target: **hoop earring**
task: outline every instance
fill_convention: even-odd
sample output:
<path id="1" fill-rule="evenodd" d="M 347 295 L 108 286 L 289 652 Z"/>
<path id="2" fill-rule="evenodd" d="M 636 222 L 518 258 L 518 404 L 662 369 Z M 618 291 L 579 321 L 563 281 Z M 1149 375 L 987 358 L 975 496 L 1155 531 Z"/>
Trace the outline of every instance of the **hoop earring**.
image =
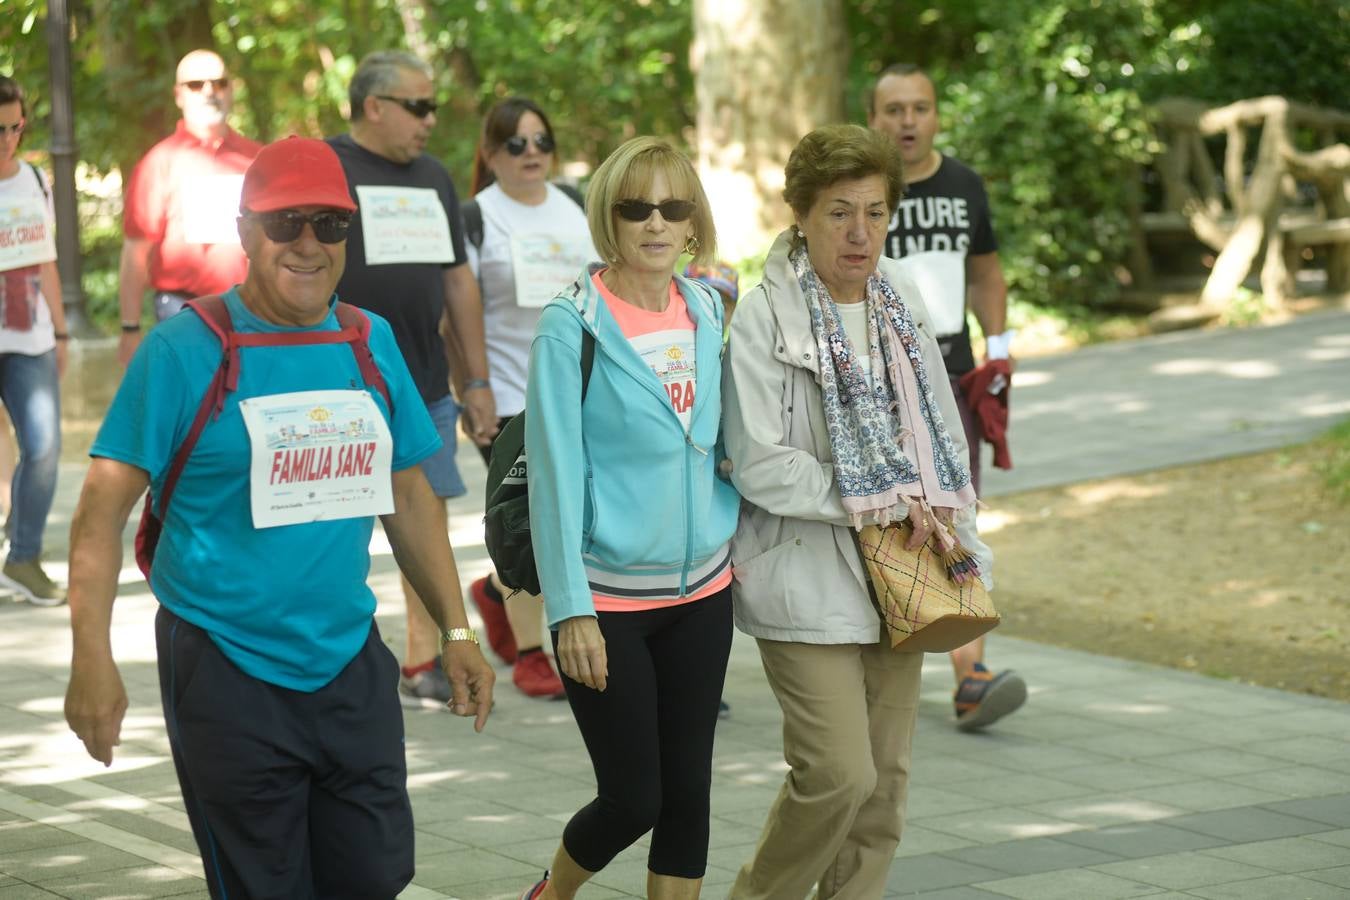
<path id="1" fill-rule="evenodd" d="M 684 246 L 684 252 L 687 254 L 692 256 L 697 254 L 700 246 L 700 241 L 696 235 L 691 234 L 687 239 Z"/>

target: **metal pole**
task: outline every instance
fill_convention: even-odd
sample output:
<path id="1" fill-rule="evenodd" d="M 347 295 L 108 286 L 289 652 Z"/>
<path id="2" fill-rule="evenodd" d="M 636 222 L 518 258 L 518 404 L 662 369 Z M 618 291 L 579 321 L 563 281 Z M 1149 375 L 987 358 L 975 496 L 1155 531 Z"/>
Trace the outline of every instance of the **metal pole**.
<path id="1" fill-rule="evenodd" d="M 73 116 L 73 94 L 68 3 L 64 0 L 48 0 L 47 36 L 52 111 L 51 152 L 54 171 L 54 189 L 57 236 L 58 269 L 62 285 L 62 300 L 69 329 L 78 336 L 93 336 L 94 332 L 87 318 L 81 279 L 81 256 L 75 170 L 77 158 Z"/>

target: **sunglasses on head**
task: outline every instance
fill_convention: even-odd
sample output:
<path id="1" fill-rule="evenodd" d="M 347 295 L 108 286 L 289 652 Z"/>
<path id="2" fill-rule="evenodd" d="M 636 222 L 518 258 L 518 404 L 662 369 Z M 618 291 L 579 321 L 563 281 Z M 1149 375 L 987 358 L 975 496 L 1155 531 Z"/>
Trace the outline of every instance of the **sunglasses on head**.
<path id="1" fill-rule="evenodd" d="M 659 210 L 663 219 L 668 222 L 682 222 L 688 220 L 695 209 L 695 205 L 692 201 L 672 199 L 657 204 L 635 199 L 618 200 L 614 205 L 615 211 L 624 219 L 631 222 L 646 222 L 653 211 Z"/>
<path id="2" fill-rule="evenodd" d="M 421 119 L 432 113 L 436 112 L 439 104 L 434 100 L 425 98 L 419 99 L 413 99 L 382 95 L 376 95 L 378 99 L 384 100 L 395 103 L 400 106 L 416 118 Z"/>
<path id="3" fill-rule="evenodd" d="M 515 156 L 523 155 L 527 149 L 529 140 L 526 136 L 517 134 L 512 136 L 505 141 L 503 145 L 510 155 Z M 555 148 L 555 142 L 552 136 L 545 132 L 538 132 L 533 137 L 534 146 L 542 153 L 551 153 Z"/>
<path id="4" fill-rule="evenodd" d="M 299 238 L 306 223 L 310 224 L 318 241 L 325 244 L 334 244 L 346 239 L 353 216 L 352 212 L 328 210 L 306 215 L 291 208 L 261 213 L 246 212 L 245 215 L 255 219 L 260 223 L 266 238 L 277 243 L 291 243 Z"/>
<path id="5" fill-rule="evenodd" d="M 23 132 L 26 122 L 22 118 L 19 122 L 11 125 L 0 124 L 0 137 L 4 137 L 8 134 L 18 135 Z"/>
<path id="6" fill-rule="evenodd" d="M 201 92 L 207 84 L 211 84 L 216 92 L 224 91 L 229 86 L 230 80 L 226 77 L 222 77 L 211 79 L 200 79 L 188 80 L 178 83 L 193 92 Z"/>

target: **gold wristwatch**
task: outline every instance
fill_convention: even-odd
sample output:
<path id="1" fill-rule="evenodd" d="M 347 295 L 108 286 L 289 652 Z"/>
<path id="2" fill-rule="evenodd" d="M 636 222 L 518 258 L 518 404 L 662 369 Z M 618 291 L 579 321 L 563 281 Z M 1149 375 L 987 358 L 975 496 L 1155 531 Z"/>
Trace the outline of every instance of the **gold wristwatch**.
<path id="1" fill-rule="evenodd" d="M 442 645 L 449 642 L 468 641 L 478 645 L 478 640 L 477 636 L 473 628 L 458 627 L 441 631 L 441 641 Z"/>

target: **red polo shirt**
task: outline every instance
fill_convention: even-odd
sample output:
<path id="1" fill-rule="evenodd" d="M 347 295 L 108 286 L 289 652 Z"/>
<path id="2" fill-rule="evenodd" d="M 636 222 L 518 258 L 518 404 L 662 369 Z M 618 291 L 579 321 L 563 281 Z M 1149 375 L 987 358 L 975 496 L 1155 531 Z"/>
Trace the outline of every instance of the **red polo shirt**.
<path id="1" fill-rule="evenodd" d="M 237 239 L 229 239 L 237 209 L 226 209 L 220 198 L 229 192 L 226 186 L 242 175 L 262 146 L 229 129 L 221 140 L 206 143 L 189 134 L 180 119 L 174 134 L 157 143 L 136 165 L 126 186 L 123 227 L 126 238 L 150 240 L 154 245 L 150 257 L 150 284 L 154 290 L 184 293 L 193 296 L 224 292 L 245 278 L 247 261 Z"/>

